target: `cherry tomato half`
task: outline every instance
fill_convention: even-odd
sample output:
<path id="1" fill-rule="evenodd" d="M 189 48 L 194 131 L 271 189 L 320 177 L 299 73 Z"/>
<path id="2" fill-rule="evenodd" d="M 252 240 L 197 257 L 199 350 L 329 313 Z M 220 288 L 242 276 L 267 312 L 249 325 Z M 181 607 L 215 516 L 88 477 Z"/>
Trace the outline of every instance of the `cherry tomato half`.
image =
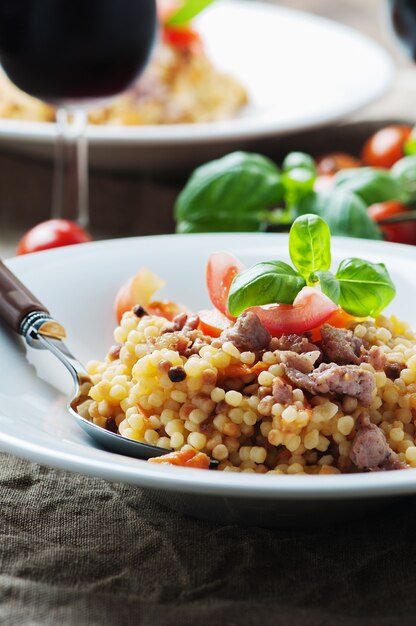
<path id="1" fill-rule="evenodd" d="M 278 337 L 284 334 L 289 334 L 293 333 L 300 334 L 306 331 L 320 326 L 329 319 L 334 312 L 338 310 L 338 306 L 320 291 L 311 287 L 304 287 L 297 295 L 292 305 L 280 304 L 275 304 L 263 306 L 256 306 L 249 309 L 253 311 L 257 314 L 264 326 L 268 329 L 272 336 Z"/>
<path id="2" fill-rule="evenodd" d="M 387 241 L 413 245 L 416 245 L 416 221 L 411 220 L 403 222 L 388 224 L 381 224 L 380 227 L 384 234 Z M 373 220 L 378 222 L 393 216 L 405 214 L 410 211 L 409 206 L 393 200 L 371 205 L 368 209 L 368 213 Z"/>
<path id="3" fill-rule="evenodd" d="M 213 337 L 219 337 L 222 331 L 230 327 L 232 323 L 226 316 L 216 309 L 211 309 L 209 310 L 202 310 L 198 313 L 200 321 L 198 327 L 204 334 Z"/>
<path id="4" fill-rule="evenodd" d="M 325 154 L 318 158 L 316 162 L 317 172 L 319 176 L 333 176 L 340 170 L 360 167 L 362 164 L 360 160 L 348 153 L 336 152 Z"/>
<path id="5" fill-rule="evenodd" d="M 114 304 L 114 310 L 117 321 L 119 323 L 124 313 L 131 310 L 135 305 L 140 305 L 150 314 L 160 316 L 170 320 L 180 313 L 184 312 L 189 313 L 190 311 L 181 305 L 174 302 L 165 300 L 161 301 L 151 300 L 154 294 L 165 285 L 165 282 L 155 274 L 146 268 L 141 268 L 137 273 L 126 281 L 120 288 L 116 296 Z"/>
<path id="6" fill-rule="evenodd" d="M 229 314 L 227 307 L 228 294 L 230 289 L 231 284 L 234 278 L 244 267 L 240 261 L 230 254 L 225 252 L 218 252 L 210 255 L 207 263 L 206 272 L 206 281 L 210 299 L 215 308 L 230 319 L 236 319 Z"/>
<path id="7" fill-rule="evenodd" d="M 38 224 L 23 235 L 18 244 L 16 254 L 21 255 L 63 246 L 88 242 L 92 240 L 91 235 L 76 223 L 68 220 L 60 219 L 53 219 Z"/>
<path id="8" fill-rule="evenodd" d="M 392 125 L 381 129 L 372 135 L 363 146 L 362 155 L 362 159 L 366 166 L 381 167 L 388 169 L 404 156 L 404 145 L 412 130 L 412 127 L 407 125 Z"/>

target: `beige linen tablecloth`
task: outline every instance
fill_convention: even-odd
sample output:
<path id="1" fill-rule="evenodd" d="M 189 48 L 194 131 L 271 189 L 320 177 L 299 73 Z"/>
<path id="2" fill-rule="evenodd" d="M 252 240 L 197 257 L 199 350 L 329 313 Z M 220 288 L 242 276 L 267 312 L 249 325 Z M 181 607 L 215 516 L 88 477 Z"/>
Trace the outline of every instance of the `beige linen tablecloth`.
<path id="1" fill-rule="evenodd" d="M 414 540 L 416 524 L 416 499 L 393 502 L 384 512 L 361 521 L 325 527 L 325 510 L 322 511 L 322 528 L 274 530 L 219 525 L 183 518 L 152 503 L 144 491 L 136 488 L 51 470 L 4 455 L 0 457 L 0 625 L 7 626 L 201 626 L 414 626 L 416 613 L 416 544 Z"/>

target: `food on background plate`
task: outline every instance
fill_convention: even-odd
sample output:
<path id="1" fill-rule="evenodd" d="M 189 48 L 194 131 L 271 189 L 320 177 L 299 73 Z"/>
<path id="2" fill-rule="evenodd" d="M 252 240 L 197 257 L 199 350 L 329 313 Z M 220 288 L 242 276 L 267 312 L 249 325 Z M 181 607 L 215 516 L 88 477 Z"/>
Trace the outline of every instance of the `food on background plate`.
<path id="1" fill-rule="evenodd" d="M 205 122 L 233 118 L 247 102 L 247 93 L 238 80 L 214 67 L 204 49 L 203 41 L 190 22 L 195 15 L 209 4 L 212 0 L 197 2 L 188 0 L 183 3 L 159 3 L 160 33 L 153 56 L 145 72 L 130 90 L 99 109 L 92 111 L 89 116 L 89 122 L 93 124 L 137 125 L 148 124 L 167 124 Z M 22 92 L 10 82 L 4 74 L 0 72 L 0 118 L 9 118 L 48 122 L 55 121 L 55 112 L 52 107 Z"/>
<path id="2" fill-rule="evenodd" d="M 415 133 L 410 126 L 396 125 L 378 131 L 367 142 L 361 159 L 345 153 L 334 152 L 317 158 L 302 152 L 289 152 L 280 167 L 263 155 L 245 152 L 236 152 L 201 166 L 194 171 L 175 203 L 176 230 L 181 233 L 279 230 L 286 231 L 298 216 L 307 213 L 316 213 L 328 223 L 332 235 L 336 235 L 387 240 L 400 243 L 416 244 L 413 223 L 416 219 L 416 147 Z M 393 202 L 396 207 L 393 212 L 391 203 L 382 211 L 372 206 Z M 399 202 L 403 210 L 396 210 Z"/>
<path id="3" fill-rule="evenodd" d="M 201 321 L 210 314 L 180 313 L 171 320 L 149 313 L 140 302 L 124 313 L 114 335 L 117 344 L 110 349 L 104 361 L 91 361 L 87 367 L 93 383 L 89 398 L 77 408 L 81 416 L 124 437 L 144 441 L 172 451 L 168 454 L 151 461 L 207 469 L 210 457 L 218 460 L 220 471 L 286 474 L 332 474 L 416 467 L 416 435 L 413 415 L 416 408 L 416 337 L 404 322 L 380 314 L 396 293 L 386 266 L 355 258 L 343 259 L 335 273 L 331 272 L 330 234 L 326 223 L 316 215 L 305 215 L 294 221 L 289 238 L 290 265 L 279 260 L 261 262 L 248 269 L 227 253 L 214 253 L 208 261 L 207 286 L 213 305 L 211 324 Z M 148 305 L 152 303 L 151 292 L 159 284 L 149 271 L 140 271 Z"/>

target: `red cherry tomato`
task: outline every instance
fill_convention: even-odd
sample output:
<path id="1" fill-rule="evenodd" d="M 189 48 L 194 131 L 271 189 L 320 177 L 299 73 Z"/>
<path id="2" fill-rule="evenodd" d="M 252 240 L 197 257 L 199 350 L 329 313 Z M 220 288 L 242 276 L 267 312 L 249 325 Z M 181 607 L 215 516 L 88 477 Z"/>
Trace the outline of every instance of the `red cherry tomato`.
<path id="1" fill-rule="evenodd" d="M 68 220 L 58 219 L 53 219 L 38 224 L 28 231 L 20 240 L 17 247 L 16 254 L 21 255 L 48 249 L 75 244 L 88 242 L 92 240 L 91 235 L 76 223 Z"/>
<path id="2" fill-rule="evenodd" d="M 339 152 L 334 153 L 330 153 L 323 155 L 317 159 L 316 164 L 317 172 L 319 176 L 333 176 L 340 170 L 360 167 L 362 164 L 360 160 L 350 154 Z"/>
<path id="3" fill-rule="evenodd" d="M 371 136 L 364 145 L 362 152 L 362 159 L 365 165 L 377 167 L 389 168 L 404 156 L 404 145 L 412 130 L 412 127 L 407 125 L 392 125 L 381 129 Z"/>
<path id="4" fill-rule="evenodd" d="M 284 334 L 289 334 L 293 333 L 300 334 L 308 330 L 313 329 L 321 325 L 330 318 L 333 313 L 338 310 L 338 306 L 320 291 L 311 287 L 304 287 L 297 295 L 292 305 L 278 304 L 251 307 L 250 310 L 254 311 L 271 334 L 278 337 Z"/>
<path id="5" fill-rule="evenodd" d="M 187 49 L 191 48 L 195 50 L 202 48 L 202 40 L 198 32 L 188 25 L 178 27 L 163 25 L 162 32 L 163 42 L 175 48 L 183 49 Z"/>
<path id="6" fill-rule="evenodd" d="M 228 294 L 230 289 L 231 284 L 234 278 L 244 267 L 240 261 L 230 254 L 225 252 L 218 252 L 210 255 L 207 263 L 206 272 L 206 281 L 210 299 L 215 308 L 217 309 L 231 320 L 236 319 L 229 314 L 227 307 Z"/>
<path id="7" fill-rule="evenodd" d="M 203 333 L 212 337 L 219 337 L 222 331 L 230 327 L 232 323 L 226 316 L 216 309 L 212 309 L 210 310 L 203 310 L 198 313 L 200 321 L 198 327 Z"/>
<path id="8" fill-rule="evenodd" d="M 388 224 L 381 224 L 380 227 L 388 241 L 414 245 L 416 244 L 416 221 L 411 220 L 403 222 Z M 397 201 L 392 200 L 371 205 L 368 209 L 368 213 L 373 220 L 378 222 L 393 216 L 405 214 L 411 210 L 408 206 Z"/>

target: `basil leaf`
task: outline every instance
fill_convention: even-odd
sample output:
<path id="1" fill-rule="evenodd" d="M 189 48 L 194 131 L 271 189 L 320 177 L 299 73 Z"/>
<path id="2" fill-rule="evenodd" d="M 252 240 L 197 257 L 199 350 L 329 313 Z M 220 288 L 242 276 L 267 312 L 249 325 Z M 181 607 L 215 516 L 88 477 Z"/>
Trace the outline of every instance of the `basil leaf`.
<path id="1" fill-rule="evenodd" d="M 236 220 L 231 218 L 227 215 L 218 214 L 215 218 L 206 220 L 202 219 L 198 219 L 194 221 L 190 220 L 189 221 L 185 220 L 178 223 L 176 230 L 177 233 L 188 234 L 188 233 L 231 232 L 261 232 L 265 230 L 266 224 L 255 217 L 240 218 L 236 224 Z"/>
<path id="2" fill-rule="evenodd" d="M 348 258 L 341 262 L 336 274 L 336 278 L 339 282 L 340 286 L 340 293 L 339 304 L 348 313 L 361 317 L 371 316 L 375 317 L 388 305 L 393 298 L 396 292 L 395 287 L 384 264 L 376 264 L 357 258 Z"/>
<path id="3" fill-rule="evenodd" d="M 284 189 L 284 196 L 286 208 L 291 208 L 297 205 L 302 199 L 310 194 L 313 189 L 314 183 L 316 179 L 316 172 L 304 167 L 298 167 L 282 173 L 281 179 Z"/>
<path id="4" fill-rule="evenodd" d="M 301 168 L 308 170 L 316 174 L 316 165 L 314 159 L 309 154 L 301 152 L 290 152 L 285 158 L 282 164 L 282 171 L 287 172 L 294 169 Z"/>
<path id="5" fill-rule="evenodd" d="M 311 194 L 303 199 L 301 203 L 297 206 L 297 212 L 303 214 L 308 212 L 318 214 L 325 220 L 329 227 L 332 235 L 345 236 L 372 239 L 383 239 L 382 233 L 379 227 L 368 215 L 365 204 L 361 198 L 349 191 L 339 188 L 335 188 L 329 190 Z"/>
<path id="6" fill-rule="evenodd" d="M 279 203 L 283 197 L 283 188 L 279 170 L 273 162 L 265 157 L 254 153 L 234 152 L 222 158 L 208 163 L 197 168 L 193 173 L 178 197 L 175 204 L 175 216 L 179 230 L 181 221 L 196 223 L 201 222 L 207 223 L 211 220 L 216 223 L 219 215 L 226 217 L 233 231 L 240 231 L 240 224 L 249 218 L 258 219 L 257 214 L 264 209 Z"/>
<path id="7" fill-rule="evenodd" d="M 192 19 L 214 1 L 212 0 L 185 0 L 181 7 L 168 18 L 164 23 L 169 26 L 181 26 L 189 23 Z"/>
<path id="8" fill-rule="evenodd" d="M 392 175 L 397 181 L 401 187 L 404 195 L 403 198 L 405 202 L 412 203 L 416 202 L 416 155 L 412 156 L 408 156 L 401 159 L 394 164 L 390 171 Z"/>
<path id="9" fill-rule="evenodd" d="M 330 239 L 330 231 L 328 226 L 322 218 L 316 215 L 311 214 L 307 214 L 297 218 L 290 229 L 289 240 L 289 251 L 290 257 L 294 265 L 301 275 L 307 280 L 311 274 L 321 270 L 328 270 L 331 264 Z"/>
<path id="10" fill-rule="evenodd" d="M 361 167 L 342 170 L 335 175 L 334 180 L 334 186 L 345 191 L 353 192 L 362 199 L 367 206 L 376 203 L 382 202 L 393 199 L 402 200 L 402 192 L 401 187 L 397 180 L 392 176 L 388 170 L 370 167 Z"/>
<path id="11" fill-rule="evenodd" d="M 306 284 L 304 279 L 289 265 L 280 261 L 269 261 L 259 263 L 248 269 L 236 275 L 231 285 L 228 298 L 228 309 L 231 315 L 237 316 L 246 309 L 252 306 L 274 303 L 280 303 L 291 304 L 299 292 Z"/>
<path id="12" fill-rule="evenodd" d="M 404 145 L 404 154 L 407 155 L 412 155 L 416 154 L 416 127 L 413 127 L 412 131 L 410 135 L 406 141 Z"/>
<path id="13" fill-rule="evenodd" d="M 315 273 L 318 278 L 320 283 L 321 291 L 328 297 L 336 304 L 340 303 L 339 302 L 340 296 L 340 285 L 338 281 L 333 274 L 329 271 L 319 271 Z"/>

